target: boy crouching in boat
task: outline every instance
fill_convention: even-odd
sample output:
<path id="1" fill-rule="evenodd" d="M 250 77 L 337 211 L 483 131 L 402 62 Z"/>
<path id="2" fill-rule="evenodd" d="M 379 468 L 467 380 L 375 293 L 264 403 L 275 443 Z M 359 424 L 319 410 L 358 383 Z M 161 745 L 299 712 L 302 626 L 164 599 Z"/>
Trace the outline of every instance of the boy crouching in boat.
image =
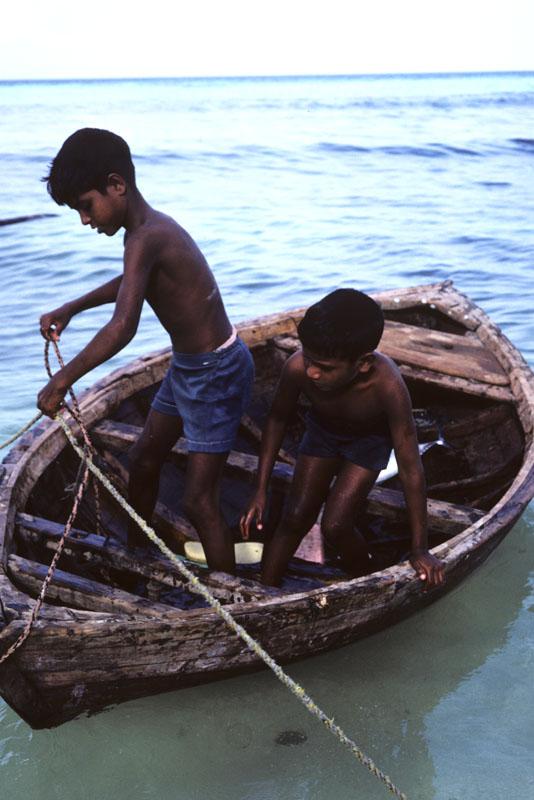
<path id="1" fill-rule="evenodd" d="M 391 359 L 375 350 L 382 336 L 384 320 L 380 307 L 368 296 L 354 289 L 338 289 L 309 308 L 297 328 L 302 348 L 286 361 L 263 433 L 255 493 L 241 522 L 242 535 L 247 539 L 252 521 L 262 528 L 269 479 L 282 441 L 287 422 L 301 392 L 306 395 L 311 404 L 284 515 L 271 539 L 266 543 L 262 565 L 262 579 L 265 584 L 279 586 L 289 561 L 304 536 L 313 525 L 325 500 L 321 529 L 325 539 L 340 555 L 343 568 L 354 577 L 370 572 L 369 554 L 365 540 L 354 527 L 356 515 L 394 448 L 407 505 L 412 537 L 410 562 L 429 588 L 444 581 L 443 564 L 427 550 L 425 479 L 419 453 L 409 394 L 399 371 Z"/>
<path id="2" fill-rule="evenodd" d="M 219 486 L 223 466 L 234 441 L 242 413 L 248 401 L 254 375 L 252 356 L 230 323 L 214 277 L 202 253 L 189 234 L 172 219 L 148 205 L 136 186 L 134 167 L 128 145 L 121 137 L 103 129 L 80 129 L 66 140 L 51 166 L 47 179 L 48 191 L 57 204 L 67 204 L 79 213 L 82 224 L 110 236 L 125 228 L 123 273 L 87 294 L 41 316 L 40 329 L 45 339 L 57 339 L 75 314 L 106 303 L 116 303 L 111 318 L 79 354 L 55 374 L 38 395 L 38 407 L 50 417 L 56 414 L 69 387 L 85 374 L 120 351 L 134 337 L 145 298 L 170 336 L 173 352 L 170 368 L 153 402 L 143 432 L 130 453 L 129 499 L 141 516 L 149 522 L 157 499 L 160 468 L 178 438 L 184 434 L 188 448 L 188 457 L 184 509 L 198 531 L 211 568 L 232 573 L 235 569 L 233 539 L 219 511 Z M 127 536 L 129 545 L 147 544 L 134 525 Z"/>

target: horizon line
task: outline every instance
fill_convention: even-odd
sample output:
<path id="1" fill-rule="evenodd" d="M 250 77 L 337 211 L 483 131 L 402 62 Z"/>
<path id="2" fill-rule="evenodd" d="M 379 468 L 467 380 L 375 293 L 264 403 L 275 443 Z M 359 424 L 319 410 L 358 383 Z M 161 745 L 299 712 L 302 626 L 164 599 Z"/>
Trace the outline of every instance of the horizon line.
<path id="1" fill-rule="evenodd" d="M 190 80 L 194 81 L 211 80 L 277 80 L 332 78 L 391 78 L 461 76 L 508 75 L 534 75 L 534 69 L 497 69 L 495 70 L 455 70 L 387 72 L 351 73 L 316 73 L 270 74 L 208 75 L 165 75 L 143 76 L 138 75 L 124 76 L 78 77 L 52 77 L 0 78 L 0 84 L 13 83 L 62 83 L 85 82 L 116 82 L 139 81 L 182 81 Z"/>

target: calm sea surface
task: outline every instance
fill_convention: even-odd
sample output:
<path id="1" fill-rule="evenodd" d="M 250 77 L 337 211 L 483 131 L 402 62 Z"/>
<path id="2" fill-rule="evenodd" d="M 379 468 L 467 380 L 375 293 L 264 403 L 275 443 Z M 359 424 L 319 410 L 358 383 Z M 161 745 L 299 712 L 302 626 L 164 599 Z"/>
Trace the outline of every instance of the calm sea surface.
<path id="1" fill-rule="evenodd" d="M 233 321 L 313 302 L 340 285 L 369 291 L 450 279 L 484 308 L 533 364 L 534 164 L 534 73 L 462 76 L 233 79 L 0 83 L 0 220 L 43 213 L 54 216 L 0 227 L 2 337 L 0 341 L 0 441 L 33 416 L 37 391 L 45 381 L 38 315 L 116 275 L 121 270 L 121 242 L 82 228 L 75 213 L 52 204 L 40 179 L 64 139 L 79 126 L 105 127 L 118 132 L 130 142 L 142 193 L 158 208 L 174 216 L 197 240 L 212 265 Z M 532 508 L 479 573 L 434 606 L 394 628 L 352 646 L 292 666 L 289 671 L 411 798 L 443 800 L 521 799 L 534 796 L 534 704 L 532 684 L 534 661 L 534 514 Z M 319 800 L 388 797 L 388 793 L 269 675 L 265 673 L 131 703 L 51 731 L 33 732 L 0 699 L 0 782 L 3 797 L 49 800 L 137 800 Z M 79 388 L 139 354 L 168 344 L 149 309 L 131 345 L 81 383 Z M 72 357 L 110 316 L 109 306 L 76 317 L 61 340 L 64 356 Z M 286 747 L 275 742 L 283 731 L 301 731 L 306 741 Z"/>

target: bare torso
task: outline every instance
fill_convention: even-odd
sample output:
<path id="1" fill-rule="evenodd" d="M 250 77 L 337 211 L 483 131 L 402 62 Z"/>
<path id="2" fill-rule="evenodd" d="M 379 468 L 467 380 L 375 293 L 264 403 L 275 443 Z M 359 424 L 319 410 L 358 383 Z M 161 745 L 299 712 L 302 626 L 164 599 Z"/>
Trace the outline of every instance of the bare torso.
<path id="1" fill-rule="evenodd" d="M 187 353 L 208 352 L 221 345 L 231 334 L 231 326 L 214 276 L 199 248 L 187 232 L 171 218 L 151 208 L 145 220 L 135 231 L 125 234 L 125 267 L 128 262 L 128 255 L 132 247 L 140 246 L 143 252 L 143 268 L 149 270 L 145 296 L 163 326 L 169 334 L 175 350 Z"/>
<path id="2" fill-rule="evenodd" d="M 357 426 L 379 419 L 388 413 L 386 402 L 388 392 L 402 380 L 397 368 L 389 358 L 378 352 L 373 353 L 373 365 L 367 373 L 359 374 L 346 386 L 330 391 L 320 390 L 306 374 L 302 352 L 297 352 L 294 356 L 294 374 L 299 390 L 305 394 L 317 416 L 326 421 L 331 421 L 333 425 L 341 427 L 345 424 Z"/>

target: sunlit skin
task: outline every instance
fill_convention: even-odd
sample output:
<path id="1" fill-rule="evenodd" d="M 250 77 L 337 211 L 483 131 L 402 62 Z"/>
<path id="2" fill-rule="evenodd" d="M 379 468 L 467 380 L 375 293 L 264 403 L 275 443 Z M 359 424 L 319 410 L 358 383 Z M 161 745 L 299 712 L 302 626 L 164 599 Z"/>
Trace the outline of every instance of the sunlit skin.
<path id="1" fill-rule="evenodd" d="M 427 529 L 425 484 L 409 394 L 398 369 L 392 360 L 377 351 L 367 353 L 352 361 L 336 358 L 326 358 L 305 349 L 294 354 L 285 364 L 263 433 L 255 494 L 241 520 L 242 535 L 248 539 L 252 522 L 262 528 L 271 471 L 283 439 L 285 429 L 301 392 L 307 396 L 314 410 L 321 419 L 334 421 L 338 425 L 354 423 L 360 425 L 384 413 L 388 421 L 407 505 L 412 538 L 410 562 L 428 588 L 444 582 L 443 564 L 427 550 Z M 301 539 L 315 520 L 324 501 L 323 525 L 326 517 L 332 528 L 347 528 L 347 533 L 342 538 L 348 562 L 353 564 L 356 572 L 363 559 L 360 575 L 365 572 L 365 543 L 352 532 L 354 517 L 377 478 L 378 473 L 344 461 L 299 455 L 289 502 L 289 509 L 270 542 L 266 544 L 263 577 L 264 582 L 278 585 L 289 560 Z M 283 530 L 289 516 L 294 531 Z M 295 513 L 291 504 L 298 508 Z"/>
<path id="2" fill-rule="evenodd" d="M 73 316 L 87 309 L 109 303 L 115 303 L 111 318 L 97 333 L 85 348 L 53 376 L 38 396 L 38 407 L 52 418 L 60 407 L 66 392 L 78 379 L 117 353 L 133 338 L 138 326 L 143 303 L 147 300 L 170 337 L 173 348 L 182 353 L 199 353 L 213 351 L 230 336 L 232 330 L 214 277 L 202 253 L 188 233 L 175 220 L 149 206 L 135 186 L 129 185 L 120 174 L 110 173 L 103 193 L 95 189 L 82 193 L 72 207 L 78 214 L 82 224 L 111 237 L 121 229 L 125 230 L 123 272 L 103 285 L 42 315 L 39 327 L 44 338 L 58 340 Z M 232 573 L 235 568 L 232 536 L 219 511 L 219 485 L 227 453 L 191 452 L 188 457 L 186 485 L 183 501 L 184 509 L 197 529 L 211 568 Z M 130 471 L 129 494 L 130 502 L 144 519 L 150 521 L 157 498 L 161 466 L 183 430 L 181 418 L 160 413 L 151 408 L 142 435 L 129 453 Z M 146 543 L 132 524 L 128 539 L 130 545 L 142 546 Z"/>

